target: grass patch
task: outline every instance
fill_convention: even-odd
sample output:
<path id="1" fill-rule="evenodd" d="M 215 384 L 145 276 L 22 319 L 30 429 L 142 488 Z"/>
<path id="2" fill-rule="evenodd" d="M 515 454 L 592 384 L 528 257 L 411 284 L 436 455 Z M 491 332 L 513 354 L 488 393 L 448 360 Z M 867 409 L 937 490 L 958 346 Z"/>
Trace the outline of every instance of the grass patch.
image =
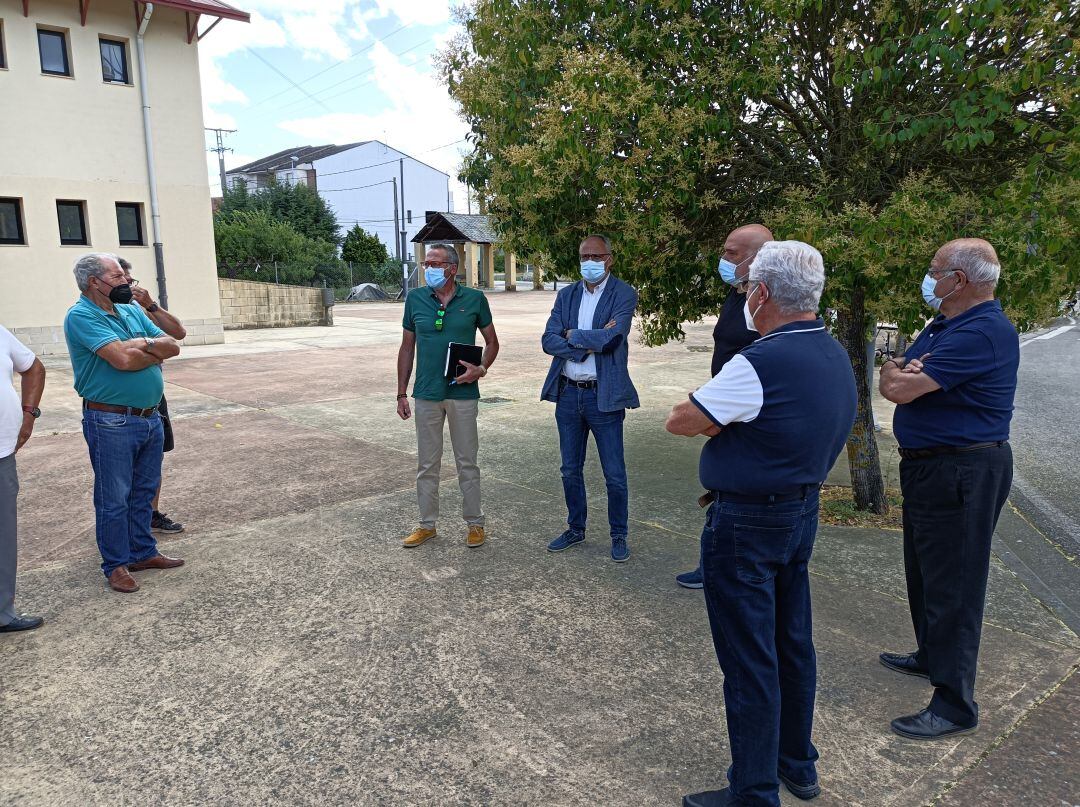
<path id="1" fill-rule="evenodd" d="M 902 530 L 902 496 L 898 490 L 890 489 L 886 491 L 886 498 L 889 505 L 889 512 L 883 515 L 856 510 L 852 493 L 850 488 L 839 486 L 826 486 L 821 490 L 819 521 L 824 524 L 838 526 L 868 527 L 891 530 Z"/>

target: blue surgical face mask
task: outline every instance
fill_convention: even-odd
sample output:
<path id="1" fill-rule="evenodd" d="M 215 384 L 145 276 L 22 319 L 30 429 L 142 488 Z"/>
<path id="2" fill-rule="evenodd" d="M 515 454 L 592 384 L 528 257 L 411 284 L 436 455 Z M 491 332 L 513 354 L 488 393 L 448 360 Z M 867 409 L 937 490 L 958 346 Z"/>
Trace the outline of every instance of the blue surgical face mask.
<path id="1" fill-rule="evenodd" d="M 597 283 L 603 278 L 606 272 L 606 267 L 604 261 L 587 260 L 589 261 L 582 261 L 580 265 L 581 276 L 589 283 Z"/>
<path id="2" fill-rule="evenodd" d="M 921 287 L 921 292 L 924 300 L 929 306 L 935 310 L 939 310 L 943 300 L 952 295 L 958 288 L 941 298 L 936 297 L 935 293 L 936 287 L 939 281 L 955 273 L 951 271 L 936 279 L 928 272 L 924 277 Z"/>
<path id="3" fill-rule="evenodd" d="M 739 281 L 736 274 L 739 265 L 746 262 L 745 260 L 737 264 L 722 258 L 719 263 L 718 271 L 723 280 L 730 285 L 737 285 Z"/>
<path id="4" fill-rule="evenodd" d="M 447 279 L 445 275 L 445 269 L 430 267 L 425 269 L 425 283 L 433 290 L 437 290 L 443 286 Z"/>

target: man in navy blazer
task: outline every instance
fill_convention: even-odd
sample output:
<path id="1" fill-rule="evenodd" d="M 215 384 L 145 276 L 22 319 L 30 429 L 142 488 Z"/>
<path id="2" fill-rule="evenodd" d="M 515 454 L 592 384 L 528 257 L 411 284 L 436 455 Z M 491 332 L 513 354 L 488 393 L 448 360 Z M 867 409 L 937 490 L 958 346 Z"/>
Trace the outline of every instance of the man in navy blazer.
<path id="1" fill-rule="evenodd" d="M 578 246 L 582 280 L 559 291 L 542 339 L 543 350 L 554 358 L 540 398 L 555 402 L 562 463 L 561 472 L 568 514 L 567 529 L 547 546 L 550 552 L 560 552 L 585 540 L 587 502 L 583 471 L 588 435 L 593 434 L 606 482 L 612 561 L 628 561 L 628 492 L 623 450 L 623 425 L 626 409 L 639 407 L 638 396 L 628 373 L 628 338 L 638 297 L 636 290 L 610 273 L 613 260 L 610 241 L 605 236 L 591 235 Z"/>

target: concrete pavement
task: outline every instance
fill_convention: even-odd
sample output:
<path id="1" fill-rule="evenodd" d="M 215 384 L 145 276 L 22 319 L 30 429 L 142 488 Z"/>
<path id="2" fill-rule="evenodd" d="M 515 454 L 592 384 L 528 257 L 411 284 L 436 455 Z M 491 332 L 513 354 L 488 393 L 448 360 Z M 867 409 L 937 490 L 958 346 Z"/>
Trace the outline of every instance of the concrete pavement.
<path id="1" fill-rule="evenodd" d="M 707 374 L 711 322 L 691 327 L 686 343 L 630 350 L 643 406 L 626 418 L 632 518 L 630 563 L 611 564 L 603 528 L 592 529 L 584 546 L 557 556 L 542 551 L 564 521 L 552 407 L 537 400 L 547 363 L 537 339 L 554 294 L 525 291 L 491 297 L 503 352 L 482 388 L 481 457 L 490 542 L 467 550 L 450 456 L 446 458 L 440 536 L 417 551 L 399 548 L 415 517 L 413 429 L 394 416 L 394 361 L 400 333 L 400 303 L 337 307 L 335 327 L 230 333 L 226 345 L 191 348 L 165 371 L 179 446 L 167 459 L 163 508 L 190 528 L 162 548 L 189 560 L 179 571 L 139 573 L 143 590 L 128 597 L 108 591 L 96 565 L 87 459 L 69 373 L 51 369 L 38 434 L 18 459 L 22 483 L 19 606 L 49 620 L 41 631 L 0 639 L 0 804 L 614 804 L 678 804 L 682 793 L 719 785 L 729 758 L 717 668 L 700 593 L 677 589 L 672 576 L 694 566 L 703 513 L 695 505 L 698 441 L 674 439 L 661 428 L 667 410 Z M 822 527 L 812 567 L 820 677 L 816 729 L 824 805 L 988 804 L 988 793 L 1027 793 L 1026 804 L 1080 803 L 1077 771 L 1061 714 L 1075 705 L 1080 639 L 999 560 L 993 563 L 979 683 L 983 723 L 974 735 L 926 745 L 889 734 L 888 719 L 923 707 L 930 694 L 925 682 L 892 674 L 877 663 L 877 652 L 911 647 L 898 533 Z M 604 521 L 603 483 L 594 455 L 586 466 L 594 520 Z M 1027 758 L 1035 754 L 1042 780 L 1033 782 Z"/>

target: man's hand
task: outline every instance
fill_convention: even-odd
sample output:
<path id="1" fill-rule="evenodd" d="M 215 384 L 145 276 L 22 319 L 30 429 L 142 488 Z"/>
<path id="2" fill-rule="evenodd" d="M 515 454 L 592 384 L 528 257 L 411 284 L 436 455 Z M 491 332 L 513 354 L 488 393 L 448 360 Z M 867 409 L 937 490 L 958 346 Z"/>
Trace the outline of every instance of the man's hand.
<path id="1" fill-rule="evenodd" d="M 138 286 L 132 289 L 133 298 L 142 308 L 147 309 L 155 303 L 149 292 L 145 288 Z"/>
<path id="2" fill-rule="evenodd" d="M 411 411 L 408 399 L 407 397 L 402 397 L 397 400 L 397 415 L 403 420 L 408 420 L 411 416 Z"/>
<path id="3" fill-rule="evenodd" d="M 906 362 L 899 372 L 911 374 L 918 374 L 922 372 L 925 360 L 929 358 L 931 354 L 927 353 L 918 359 L 912 359 Z"/>
<path id="4" fill-rule="evenodd" d="M 485 370 L 482 365 L 474 365 L 459 359 L 459 364 L 466 368 L 466 372 L 456 377 L 454 381 L 458 384 L 464 384 L 473 383 L 485 375 Z"/>
<path id="5" fill-rule="evenodd" d="M 23 412 L 23 422 L 17 438 L 15 452 L 16 454 L 30 438 L 32 434 L 35 422 L 35 418 L 29 413 Z"/>
<path id="6" fill-rule="evenodd" d="M 613 319 L 607 323 L 604 327 L 604 329 L 608 329 L 613 328 L 616 326 L 616 321 Z"/>
<path id="7" fill-rule="evenodd" d="M 714 424 L 700 433 L 703 435 L 710 438 L 716 436 L 721 433 L 721 428 Z"/>

